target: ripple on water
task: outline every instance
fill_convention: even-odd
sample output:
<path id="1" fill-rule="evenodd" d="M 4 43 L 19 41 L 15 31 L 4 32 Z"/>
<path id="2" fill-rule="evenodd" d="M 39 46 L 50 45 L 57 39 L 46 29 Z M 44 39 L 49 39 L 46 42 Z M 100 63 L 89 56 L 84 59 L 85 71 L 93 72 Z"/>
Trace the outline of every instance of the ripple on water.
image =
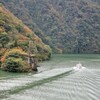
<path id="1" fill-rule="evenodd" d="M 96 70 L 93 71 L 86 69 L 82 71 L 78 71 L 71 73 L 73 74 L 68 75 L 68 76 L 66 75 L 63 77 L 48 83 L 42 84 L 44 85 L 34 87 L 32 88 L 19 93 L 19 94 L 9 96 L 9 98 L 5 100 L 34 100 L 32 99 L 37 100 L 100 100 L 100 71 L 96 72 Z"/>

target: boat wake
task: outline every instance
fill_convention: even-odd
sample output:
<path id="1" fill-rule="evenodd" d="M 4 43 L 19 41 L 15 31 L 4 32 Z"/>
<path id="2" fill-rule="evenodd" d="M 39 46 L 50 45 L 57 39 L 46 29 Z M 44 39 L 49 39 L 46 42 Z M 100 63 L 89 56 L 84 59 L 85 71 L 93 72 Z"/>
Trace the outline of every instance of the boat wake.
<path id="1" fill-rule="evenodd" d="M 9 95 L 7 99 L 2 99 L 5 100 L 36 100 L 100 100 L 100 70 L 93 70 L 85 68 L 82 64 L 78 63 L 73 69 L 75 70 L 79 70 L 76 72 L 74 74 L 72 70 L 72 74 L 64 74 L 64 76 L 53 80 L 48 82 L 43 81 L 41 82 L 45 82 L 43 84 L 39 85 L 33 87 L 18 93 L 18 94 Z M 45 77 L 49 77 L 53 76 L 58 75 L 59 71 L 60 73 L 69 71 L 70 70 L 60 68 L 62 69 L 55 69 L 50 71 L 44 72 L 44 74 L 41 73 L 41 74 L 35 76 L 36 78 Z M 82 71 L 83 69 L 87 69 L 83 71 Z M 71 73 L 71 70 L 70 71 Z"/>
<path id="2" fill-rule="evenodd" d="M 78 71 L 85 69 L 87 68 L 85 67 L 80 63 L 77 63 L 79 64 L 75 64 L 77 65 L 73 67 L 73 70 Z"/>

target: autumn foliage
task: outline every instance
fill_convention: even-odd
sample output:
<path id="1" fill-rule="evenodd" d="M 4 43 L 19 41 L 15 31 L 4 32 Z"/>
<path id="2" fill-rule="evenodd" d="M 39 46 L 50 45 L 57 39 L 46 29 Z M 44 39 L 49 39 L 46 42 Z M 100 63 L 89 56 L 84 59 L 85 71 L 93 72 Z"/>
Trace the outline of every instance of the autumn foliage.
<path id="1" fill-rule="evenodd" d="M 37 49 L 37 45 L 40 49 L 38 49 L 38 53 L 43 50 L 46 49 L 47 52 L 48 50 L 48 54 L 46 54 L 47 58 L 49 57 L 49 53 L 52 53 L 49 50 L 49 48 L 43 48 L 46 47 L 46 46 L 38 36 L 34 34 L 34 32 L 25 25 L 23 24 L 21 20 L 20 20 L 16 17 L 8 10 L 3 6 L 0 6 L 0 67 L 4 69 L 4 70 L 6 69 L 7 71 L 16 70 L 17 66 L 19 71 L 25 71 L 28 67 L 29 69 L 29 66 L 27 62 L 28 53 L 29 41 L 32 41 L 33 44 L 30 46 L 33 47 L 35 45 Z M 15 67 L 14 65 L 15 63 Z M 12 65 L 12 69 L 11 67 Z M 33 51 L 33 48 L 32 49 Z M 43 60 L 43 57 L 42 58 Z"/>
<path id="2" fill-rule="evenodd" d="M 22 49 L 18 47 L 19 48 L 14 48 L 10 50 L 7 50 L 3 56 L 2 55 L 1 62 L 4 62 L 7 56 L 9 56 L 11 54 L 15 53 L 22 54 L 26 54 Z"/>

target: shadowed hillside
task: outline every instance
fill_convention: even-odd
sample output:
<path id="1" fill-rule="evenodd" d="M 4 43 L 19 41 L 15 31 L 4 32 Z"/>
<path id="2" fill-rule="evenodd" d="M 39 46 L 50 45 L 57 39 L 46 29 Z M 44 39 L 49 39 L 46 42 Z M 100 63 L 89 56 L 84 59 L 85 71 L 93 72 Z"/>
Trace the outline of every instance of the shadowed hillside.
<path id="1" fill-rule="evenodd" d="M 53 52 L 60 53 L 100 53 L 100 9 L 100 0 L 1 0 L 0 2 L 2 3 L 9 9 L 28 26 L 35 31 L 35 35 L 36 34 L 40 37 L 42 37 L 43 41 L 51 46 L 53 50 Z"/>

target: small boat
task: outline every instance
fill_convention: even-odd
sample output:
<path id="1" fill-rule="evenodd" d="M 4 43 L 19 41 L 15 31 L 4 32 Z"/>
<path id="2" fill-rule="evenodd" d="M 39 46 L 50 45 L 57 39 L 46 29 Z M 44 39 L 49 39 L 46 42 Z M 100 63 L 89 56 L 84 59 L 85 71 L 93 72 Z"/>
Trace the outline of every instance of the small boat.
<path id="1" fill-rule="evenodd" d="M 77 70 L 84 69 L 86 67 L 83 67 L 81 63 L 77 63 L 79 64 L 75 64 L 77 65 L 72 69 Z"/>
<path id="2" fill-rule="evenodd" d="M 80 69 L 82 68 L 82 64 L 80 63 L 78 63 L 77 65 L 76 63 L 76 67 Z"/>

